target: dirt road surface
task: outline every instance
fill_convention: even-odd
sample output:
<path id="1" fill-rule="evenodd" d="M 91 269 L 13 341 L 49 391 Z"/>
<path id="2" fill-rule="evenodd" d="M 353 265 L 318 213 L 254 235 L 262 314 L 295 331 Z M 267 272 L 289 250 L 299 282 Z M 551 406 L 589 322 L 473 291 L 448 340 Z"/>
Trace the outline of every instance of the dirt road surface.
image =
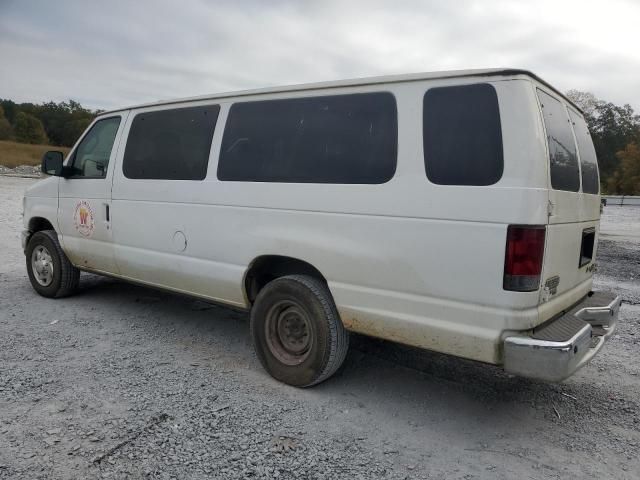
<path id="1" fill-rule="evenodd" d="M 352 337 L 352 348 L 341 373 L 314 389 L 300 390 L 277 383 L 262 370 L 251 349 L 246 314 L 194 300 L 83 273 L 79 295 L 52 301 L 38 296 L 28 282 L 19 240 L 22 192 L 34 180 L 0 177 L 0 478 L 194 478 L 371 479 L 375 478 L 510 479 L 640 479 L 640 208 L 605 207 L 596 286 L 619 289 L 625 298 L 619 331 L 592 363 L 563 384 L 554 385 L 508 376 L 497 368 L 361 337 Z"/>

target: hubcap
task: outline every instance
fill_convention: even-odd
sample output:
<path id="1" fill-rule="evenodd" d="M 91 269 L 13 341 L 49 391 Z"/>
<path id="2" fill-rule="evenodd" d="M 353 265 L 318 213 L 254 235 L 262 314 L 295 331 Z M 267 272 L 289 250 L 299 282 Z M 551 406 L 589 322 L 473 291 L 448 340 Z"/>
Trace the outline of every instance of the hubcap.
<path id="1" fill-rule="evenodd" d="M 272 354 L 283 363 L 289 365 L 296 365 L 304 361 L 309 355 L 312 338 L 311 322 L 307 313 L 299 304 L 289 300 L 285 300 L 275 304 L 268 312 L 265 323 L 267 344 Z"/>
<path id="2" fill-rule="evenodd" d="M 32 271 L 37 282 L 42 286 L 47 287 L 53 282 L 54 274 L 54 268 L 52 256 L 46 247 L 39 245 L 32 251 L 31 259 Z"/>

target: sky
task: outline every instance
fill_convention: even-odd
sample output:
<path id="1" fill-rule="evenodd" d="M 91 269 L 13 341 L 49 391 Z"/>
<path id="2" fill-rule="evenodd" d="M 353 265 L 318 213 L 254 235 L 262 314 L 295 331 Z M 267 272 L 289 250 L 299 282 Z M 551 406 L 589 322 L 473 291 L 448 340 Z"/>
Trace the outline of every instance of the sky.
<path id="1" fill-rule="evenodd" d="M 514 67 L 531 70 L 562 91 L 577 89 L 594 93 L 599 98 L 619 104 L 627 103 L 640 112 L 640 0 L 504 0 L 284 1 L 142 0 L 76 1 L 0 0 L 0 97 L 20 102 L 64 101 L 72 98 L 91 108 L 109 109 L 151 101 L 262 87 L 382 75 L 476 68 Z"/>

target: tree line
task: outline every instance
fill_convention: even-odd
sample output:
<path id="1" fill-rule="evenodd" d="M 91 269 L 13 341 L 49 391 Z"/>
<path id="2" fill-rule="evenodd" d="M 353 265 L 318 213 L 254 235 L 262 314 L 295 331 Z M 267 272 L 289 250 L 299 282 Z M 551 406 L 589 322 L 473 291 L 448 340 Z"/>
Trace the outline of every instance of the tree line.
<path id="1" fill-rule="evenodd" d="M 566 95 L 582 109 L 592 137 L 598 160 L 600 172 L 601 189 L 603 193 L 629 195 L 640 195 L 640 115 L 636 114 L 630 105 L 619 106 L 597 98 L 592 93 L 570 90 Z"/>
<path id="2" fill-rule="evenodd" d="M 597 98 L 591 93 L 571 89 L 566 95 L 583 110 L 595 147 L 599 163 L 602 192 L 611 194 L 640 195 L 640 117 L 628 104 L 621 106 Z M 99 112 L 84 108 L 80 103 L 72 100 L 58 103 L 52 102 L 39 104 L 27 103 L 18 104 L 10 100 L 0 100 L 0 140 L 12 140 L 25 143 L 71 147 L 93 119 Z"/>
<path id="3" fill-rule="evenodd" d="M 0 99 L 0 140 L 13 140 L 21 143 L 38 144 L 71 147 L 93 119 L 100 112 L 90 110 L 83 107 L 78 102 L 71 100 L 59 103 L 49 102 L 40 104 L 26 103 L 18 104 L 10 100 Z"/>

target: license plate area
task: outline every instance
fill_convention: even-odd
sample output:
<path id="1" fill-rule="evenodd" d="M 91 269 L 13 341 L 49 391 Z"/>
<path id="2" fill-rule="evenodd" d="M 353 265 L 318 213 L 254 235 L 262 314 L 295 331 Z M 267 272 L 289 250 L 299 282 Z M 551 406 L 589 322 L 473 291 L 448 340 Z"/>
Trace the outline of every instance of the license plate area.
<path id="1" fill-rule="evenodd" d="M 594 227 L 583 230 L 582 235 L 582 239 L 580 251 L 579 268 L 583 267 L 592 261 L 595 241 L 595 228 Z"/>

